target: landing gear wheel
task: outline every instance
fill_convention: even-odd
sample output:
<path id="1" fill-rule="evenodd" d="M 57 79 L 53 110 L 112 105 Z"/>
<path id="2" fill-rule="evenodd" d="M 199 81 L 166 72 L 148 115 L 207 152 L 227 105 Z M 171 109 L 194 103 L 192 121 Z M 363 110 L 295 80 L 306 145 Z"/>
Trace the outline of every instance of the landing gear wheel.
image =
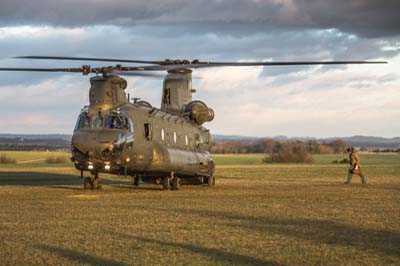
<path id="1" fill-rule="evenodd" d="M 175 176 L 172 181 L 172 190 L 179 190 L 180 188 L 180 178 L 176 176 Z"/>
<path id="2" fill-rule="evenodd" d="M 159 177 L 155 179 L 155 184 L 160 185 L 162 182 L 162 178 Z"/>
<path id="3" fill-rule="evenodd" d="M 86 177 L 84 181 L 84 182 L 83 186 L 84 190 L 88 190 L 92 188 L 92 184 L 91 179 L 90 177 Z"/>
<path id="4" fill-rule="evenodd" d="M 140 180 L 139 176 L 136 175 L 134 178 L 133 186 L 134 185 L 135 186 L 139 186 Z"/>
<path id="5" fill-rule="evenodd" d="M 171 185 L 171 183 L 170 185 L 171 181 L 170 177 L 163 177 L 163 189 L 165 190 L 169 190 Z"/>
<path id="6" fill-rule="evenodd" d="M 92 188 L 95 189 L 100 189 L 98 190 L 102 189 L 102 186 L 101 181 L 99 177 L 95 177 L 92 182 Z"/>
<path id="7" fill-rule="evenodd" d="M 207 182 L 208 186 L 215 186 L 215 179 L 213 175 L 212 175 L 208 177 Z"/>

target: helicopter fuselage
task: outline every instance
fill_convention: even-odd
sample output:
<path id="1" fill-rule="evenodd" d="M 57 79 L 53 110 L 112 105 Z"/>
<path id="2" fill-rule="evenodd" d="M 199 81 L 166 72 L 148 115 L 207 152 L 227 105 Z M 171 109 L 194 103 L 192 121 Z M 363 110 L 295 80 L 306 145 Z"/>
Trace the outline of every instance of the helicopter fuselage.
<path id="1" fill-rule="evenodd" d="M 82 109 L 77 122 L 71 142 L 72 159 L 76 168 L 82 171 L 89 171 L 96 178 L 100 172 L 138 177 L 142 180 L 159 180 L 168 177 L 170 181 L 181 179 L 193 179 L 201 183 L 207 183 L 213 180 L 215 165 L 209 151 L 212 140 L 209 130 L 202 126 L 204 122 L 213 120 L 214 115 L 213 111 L 200 101 L 192 101 L 191 72 L 187 70 L 169 73 L 164 81 L 162 103 L 161 110 L 144 101 L 131 103 L 125 91 L 127 85 L 126 80 L 118 76 L 98 76 L 91 78 L 91 87 L 89 93 L 90 104 Z"/>
<path id="2" fill-rule="evenodd" d="M 208 177 L 214 173 L 215 165 L 208 151 L 212 140 L 208 129 L 197 125 L 193 121 L 177 115 L 160 111 L 159 109 L 139 104 L 132 104 L 128 103 L 111 110 L 108 115 L 97 114 L 88 108 L 81 113 L 71 141 L 72 157 L 77 169 L 93 172 L 102 172 L 116 174 L 141 175 L 141 179 L 168 176 L 172 172 L 182 178 L 187 177 Z M 86 118 L 91 122 L 90 126 L 79 126 L 80 120 Z M 111 119 L 118 119 L 123 123 L 112 128 Z"/>

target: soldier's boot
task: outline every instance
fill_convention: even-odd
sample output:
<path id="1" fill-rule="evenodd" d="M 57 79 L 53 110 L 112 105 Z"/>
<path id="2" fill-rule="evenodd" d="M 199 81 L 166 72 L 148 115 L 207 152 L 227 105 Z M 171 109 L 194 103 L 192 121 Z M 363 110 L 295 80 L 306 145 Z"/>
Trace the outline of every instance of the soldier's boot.
<path id="1" fill-rule="evenodd" d="M 367 179 L 366 178 L 360 170 L 360 174 L 359 174 L 361 178 L 362 182 L 362 184 L 365 184 L 366 186 L 367 182 Z"/>
<path id="2" fill-rule="evenodd" d="M 351 182 L 353 174 L 349 171 L 348 175 L 347 180 L 344 184 L 351 184 Z"/>

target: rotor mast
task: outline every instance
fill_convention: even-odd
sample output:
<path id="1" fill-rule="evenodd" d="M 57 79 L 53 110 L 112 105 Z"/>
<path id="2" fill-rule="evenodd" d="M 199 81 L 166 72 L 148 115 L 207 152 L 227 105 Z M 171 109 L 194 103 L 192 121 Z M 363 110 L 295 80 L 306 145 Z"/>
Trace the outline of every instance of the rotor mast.
<path id="1" fill-rule="evenodd" d="M 173 113 L 178 114 L 184 112 L 185 106 L 192 101 L 192 94 L 195 92 L 192 88 L 192 70 L 188 69 L 181 69 L 177 70 L 169 70 L 164 80 L 163 85 L 163 90 L 161 104 L 161 110 L 165 112 Z"/>

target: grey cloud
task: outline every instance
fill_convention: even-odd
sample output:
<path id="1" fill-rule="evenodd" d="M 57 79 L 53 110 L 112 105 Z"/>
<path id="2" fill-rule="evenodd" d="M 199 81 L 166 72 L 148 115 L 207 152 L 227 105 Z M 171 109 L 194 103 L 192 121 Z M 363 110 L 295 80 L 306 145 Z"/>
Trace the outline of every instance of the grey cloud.
<path id="1" fill-rule="evenodd" d="M 43 33 L 27 37 L 23 31 L 19 35 L 4 34 L 2 39 L 0 35 L 0 67 L 78 67 L 85 63 L 96 67 L 107 63 L 98 62 L 46 61 L 39 61 L 6 59 L 11 56 L 22 55 L 60 55 L 75 56 L 150 59 L 179 58 L 207 60 L 230 60 L 235 61 L 240 59 L 249 60 L 297 61 L 342 60 L 360 60 L 382 58 L 389 58 L 396 55 L 400 52 L 399 38 L 371 39 L 360 38 L 334 30 L 276 30 L 254 34 L 245 38 L 238 35 L 222 35 L 203 32 L 199 34 L 191 35 L 190 28 L 182 25 L 174 27 L 170 26 L 142 25 L 128 28 L 124 27 L 107 26 L 83 27 L 76 33 L 70 33 L 63 28 L 44 28 Z M 1 73 L 0 85 L 23 84 L 34 84 L 46 79 L 59 78 L 61 74 L 49 73 L 14 73 Z M 309 69 L 309 67 L 294 66 L 292 67 L 269 67 L 264 69 L 260 76 L 284 76 Z M 332 66 L 319 68 L 320 72 L 332 70 Z M 395 47 L 396 49 L 383 50 L 385 46 Z M 76 79 L 83 79 L 80 75 L 76 75 Z"/>
<path id="2" fill-rule="evenodd" d="M 396 0 L 339 0 L 335 1 L 317 0 L 313 1 L 303 0 L 265 0 L 253 1 L 231 0 L 200 0 L 196 1 L 174 0 L 152 0 L 142 1 L 122 0 L 118 1 L 92 0 L 83 1 L 77 0 L 62 1 L 42 0 L 33 1 L 3 0 L 0 5 L 0 20 L 2 24 L 48 24 L 66 26 L 75 26 L 103 24 L 112 25 L 121 25 L 154 24 L 158 25 L 173 24 L 183 24 L 202 25 L 196 29 L 202 29 L 211 32 L 217 32 L 221 29 L 232 32 L 245 34 L 246 32 L 228 25 L 246 25 L 247 31 L 261 31 L 267 27 L 308 28 L 336 28 L 341 31 L 354 33 L 360 36 L 373 37 L 395 35 L 400 34 L 400 17 L 397 12 L 400 8 L 400 2 Z"/>
<path id="3" fill-rule="evenodd" d="M 361 38 L 342 33 L 336 30 L 301 30 L 285 29 L 241 35 L 245 31 L 244 27 L 239 30 L 240 34 L 219 34 L 202 31 L 192 35 L 189 27 L 181 25 L 175 27 L 164 25 L 142 25 L 129 27 L 99 26 L 81 28 L 74 33 L 69 33 L 68 29 L 51 27 L 26 38 L 23 29 L 15 28 L 13 34 L 0 34 L 0 66 L 78 66 L 85 62 L 64 62 L 16 60 L 4 59 L 11 55 L 36 54 L 83 56 L 98 56 L 124 58 L 157 59 L 166 57 L 211 60 L 253 60 L 257 59 L 290 60 L 367 59 L 398 55 L 399 42 L 397 38 L 371 39 Z M 344 133 L 332 125 L 327 126 L 325 131 L 318 131 L 319 122 L 314 128 L 304 127 L 305 123 L 313 125 L 308 116 L 308 112 L 320 113 L 316 121 L 336 121 L 341 119 L 340 115 L 323 116 L 326 112 L 323 100 L 313 99 L 322 90 L 327 93 L 330 104 L 340 104 L 341 98 L 335 99 L 336 92 L 342 85 L 351 86 L 352 91 L 367 90 L 364 86 L 375 85 L 375 92 L 371 98 L 384 97 L 382 102 L 390 101 L 397 102 L 397 94 L 387 92 L 389 85 L 398 86 L 398 76 L 371 73 L 371 79 L 361 76 L 347 77 L 344 85 L 340 75 L 327 80 L 317 78 L 330 70 L 321 68 L 317 71 L 296 75 L 282 75 L 289 71 L 298 72 L 299 69 L 283 68 L 274 68 L 273 81 L 261 76 L 257 78 L 246 73 L 259 73 L 258 69 L 243 68 L 243 72 L 237 70 L 229 71 L 200 80 L 194 80 L 194 86 L 198 91 L 194 98 L 206 101 L 217 113 L 216 121 L 207 125 L 216 130 L 226 130 L 236 134 L 263 135 L 275 135 L 282 134 L 295 135 L 348 134 L 352 134 L 350 129 Z M 70 133 L 80 109 L 87 101 L 89 83 L 87 77 L 69 74 L 60 76 L 51 74 L 16 74 L 12 77 L 7 73 L 0 73 L 0 77 L 4 82 L 0 87 L 0 95 L 3 114 L 0 124 L 15 123 L 8 126 L 7 130 L 18 132 L 42 132 L 46 131 Z M 162 81 L 156 80 L 129 78 L 129 92 L 133 95 L 149 101 L 157 107 L 160 102 Z M 370 110 L 361 112 L 366 121 L 377 123 L 387 116 L 389 121 L 394 121 L 399 114 L 382 107 L 381 113 L 373 119 L 369 119 Z M 32 113 L 39 117 L 49 115 L 49 123 L 53 126 L 33 125 L 28 128 L 21 121 Z M 262 113 L 255 126 L 247 117 L 237 119 L 236 110 L 244 105 L 251 105 L 243 110 L 252 114 Z M 395 125 L 389 124 L 379 129 L 378 135 L 389 135 L 396 131 Z M 360 129 L 367 132 L 376 127 L 365 126 L 361 116 L 360 122 L 364 127 Z M 202 76 L 202 70 L 197 70 L 194 75 Z M 245 75 L 237 81 L 233 75 Z M 204 70 L 205 77 L 214 71 Z M 370 107 L 372 103 L 366 103 L 365 108 Z M 102 65 L 95 61 L 92 65 Z M 306 109 L 303 113 L 299 113 L 302 108 Z M 343 126 L 353 125 L 354 121 Z M 260 107 L 251 107 L 252 103 Z M 20 112 L 14 113 L 16 107 Z M 381 47 L 392 47 L 385 50 Z M 222 89 L 217 91 L 219 85 Z"/>

